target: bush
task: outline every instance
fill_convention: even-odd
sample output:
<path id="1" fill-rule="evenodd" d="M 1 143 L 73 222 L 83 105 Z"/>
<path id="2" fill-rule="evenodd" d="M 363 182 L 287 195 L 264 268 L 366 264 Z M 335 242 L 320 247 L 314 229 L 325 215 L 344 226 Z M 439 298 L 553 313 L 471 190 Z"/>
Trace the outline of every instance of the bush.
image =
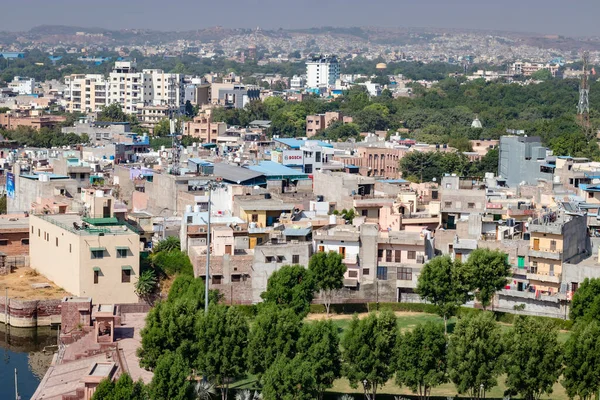
<path id="1" fill-rule="evenodd" d="M 254 318 L 257 314 L 257 306 L 255 305 L 235 305 L 234 307 L 243 315 L 248 318 Z"/>

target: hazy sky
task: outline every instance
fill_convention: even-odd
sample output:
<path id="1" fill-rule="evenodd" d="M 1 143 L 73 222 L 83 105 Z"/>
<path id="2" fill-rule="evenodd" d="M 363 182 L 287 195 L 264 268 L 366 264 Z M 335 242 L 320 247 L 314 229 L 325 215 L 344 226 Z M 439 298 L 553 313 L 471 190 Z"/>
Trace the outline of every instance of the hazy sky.
<path id="1" fill-rule="evenodd" d="M 211 0 L 0 0 L 0 30 L 23 31 L 42 24 L 100 27 L 112 29 L 131 28 L 150 28 L 160 30 L 183 30 L 196 29 L 219 25 L 227 27 L 298 28 L 321 26 L 396 26 L 490 29 L 572 35 L 600 35 L 600 24 L 596 23 L 600 12 L 600 0 Z"/>

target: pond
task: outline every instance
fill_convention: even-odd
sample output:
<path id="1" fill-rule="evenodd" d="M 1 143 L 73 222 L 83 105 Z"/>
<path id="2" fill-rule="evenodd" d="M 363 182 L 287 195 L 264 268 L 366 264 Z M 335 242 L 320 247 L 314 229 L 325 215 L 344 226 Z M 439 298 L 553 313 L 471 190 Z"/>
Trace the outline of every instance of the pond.
<path id="1" fill-rule="evenodd" d="M 33 328 L 20 328 L 10 327 L 6 328 L 4 324 L 0 323 L 0 399 L 15 399 L 15 369 L 17 369 L 19 395 L 22 400 L 30 399 L 51 363 L 53 354 L 57 340 L 57 330 L 49 327 Z M 49 351 L 44 351 L 45 347 Z"/>

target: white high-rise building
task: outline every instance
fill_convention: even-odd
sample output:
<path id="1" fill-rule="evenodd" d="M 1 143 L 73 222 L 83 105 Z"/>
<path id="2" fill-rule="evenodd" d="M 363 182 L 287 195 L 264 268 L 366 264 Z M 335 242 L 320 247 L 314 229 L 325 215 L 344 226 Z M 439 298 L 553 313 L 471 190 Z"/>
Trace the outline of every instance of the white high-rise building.
<path id="1" fill-rule="evenodd" d="M 309 88 L 313 88 L 334 86 L 337 80 L 340 76 L 340 67 L 336 56 L 323 55 L 325 56 L 320 56 L 314 57 L 306 62 L 307 70 L 307 81 L 306 83 Z"/>
<path id="2" fill-rule="evenodd" d="M 166 106 L 176 112 L 182 112 L 185 105 L 185 90 L 184 75 L 180 74 L 165 73 L 161 70 L 156 69 L 136 70 L 136 63 L 128 61 L 117 61 L 107 80 L 103 75 L 91 74 L 77 74 L 66 76 L 65 81 L 67 88 L 65 95 L 68 111 L 90 112 L 99 111 L 105 106 L 114 103 L 119 103 L 126 114 L 139 114 L 144 106 Z"/>
<path id="3" fill-rule="evenodd" d="M 108 83 L 103 75 L 97 74 L 72 74 L 64 78 L 66 86 L 64 93 L 64 97 L 66 101 L 66 108 L 68 112 L 94 112 L 101 111 L 103 107 L 107 105 L 108 97 Z"/>

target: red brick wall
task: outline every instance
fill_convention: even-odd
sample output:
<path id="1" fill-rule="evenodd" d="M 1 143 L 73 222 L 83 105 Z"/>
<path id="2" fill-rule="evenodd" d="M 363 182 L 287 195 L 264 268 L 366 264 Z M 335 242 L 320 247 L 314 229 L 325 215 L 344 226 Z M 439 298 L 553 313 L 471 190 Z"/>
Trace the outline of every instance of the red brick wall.
<path id="1" fill-rule="evenodd" d="M 9 305 L 8 309 L 9 313 L 9 323 L 14 326 L 26 326 L 35 327 L 38 323 L 38 318 L 42 318 L 55 317 L 61 315 L 60 305 L 62 300 L 32 300 L 10 299 L 9 297 Z M 0 295 L 0 322 L 4 323 L 5 315 L 5 297 Z"/>
<path id="2" fill-rule="evenodd" d="M 29 233 L 28 229 L 4 229 L 0 231 L 0 239 L 4 240 L 8 240 L 7 245 L 0 245 L 0 252 L 4 253 L 8 256 L 29 256 L 29 245 L 23 245 L 21 241 L 23 239 L 29 239 Z"/>

